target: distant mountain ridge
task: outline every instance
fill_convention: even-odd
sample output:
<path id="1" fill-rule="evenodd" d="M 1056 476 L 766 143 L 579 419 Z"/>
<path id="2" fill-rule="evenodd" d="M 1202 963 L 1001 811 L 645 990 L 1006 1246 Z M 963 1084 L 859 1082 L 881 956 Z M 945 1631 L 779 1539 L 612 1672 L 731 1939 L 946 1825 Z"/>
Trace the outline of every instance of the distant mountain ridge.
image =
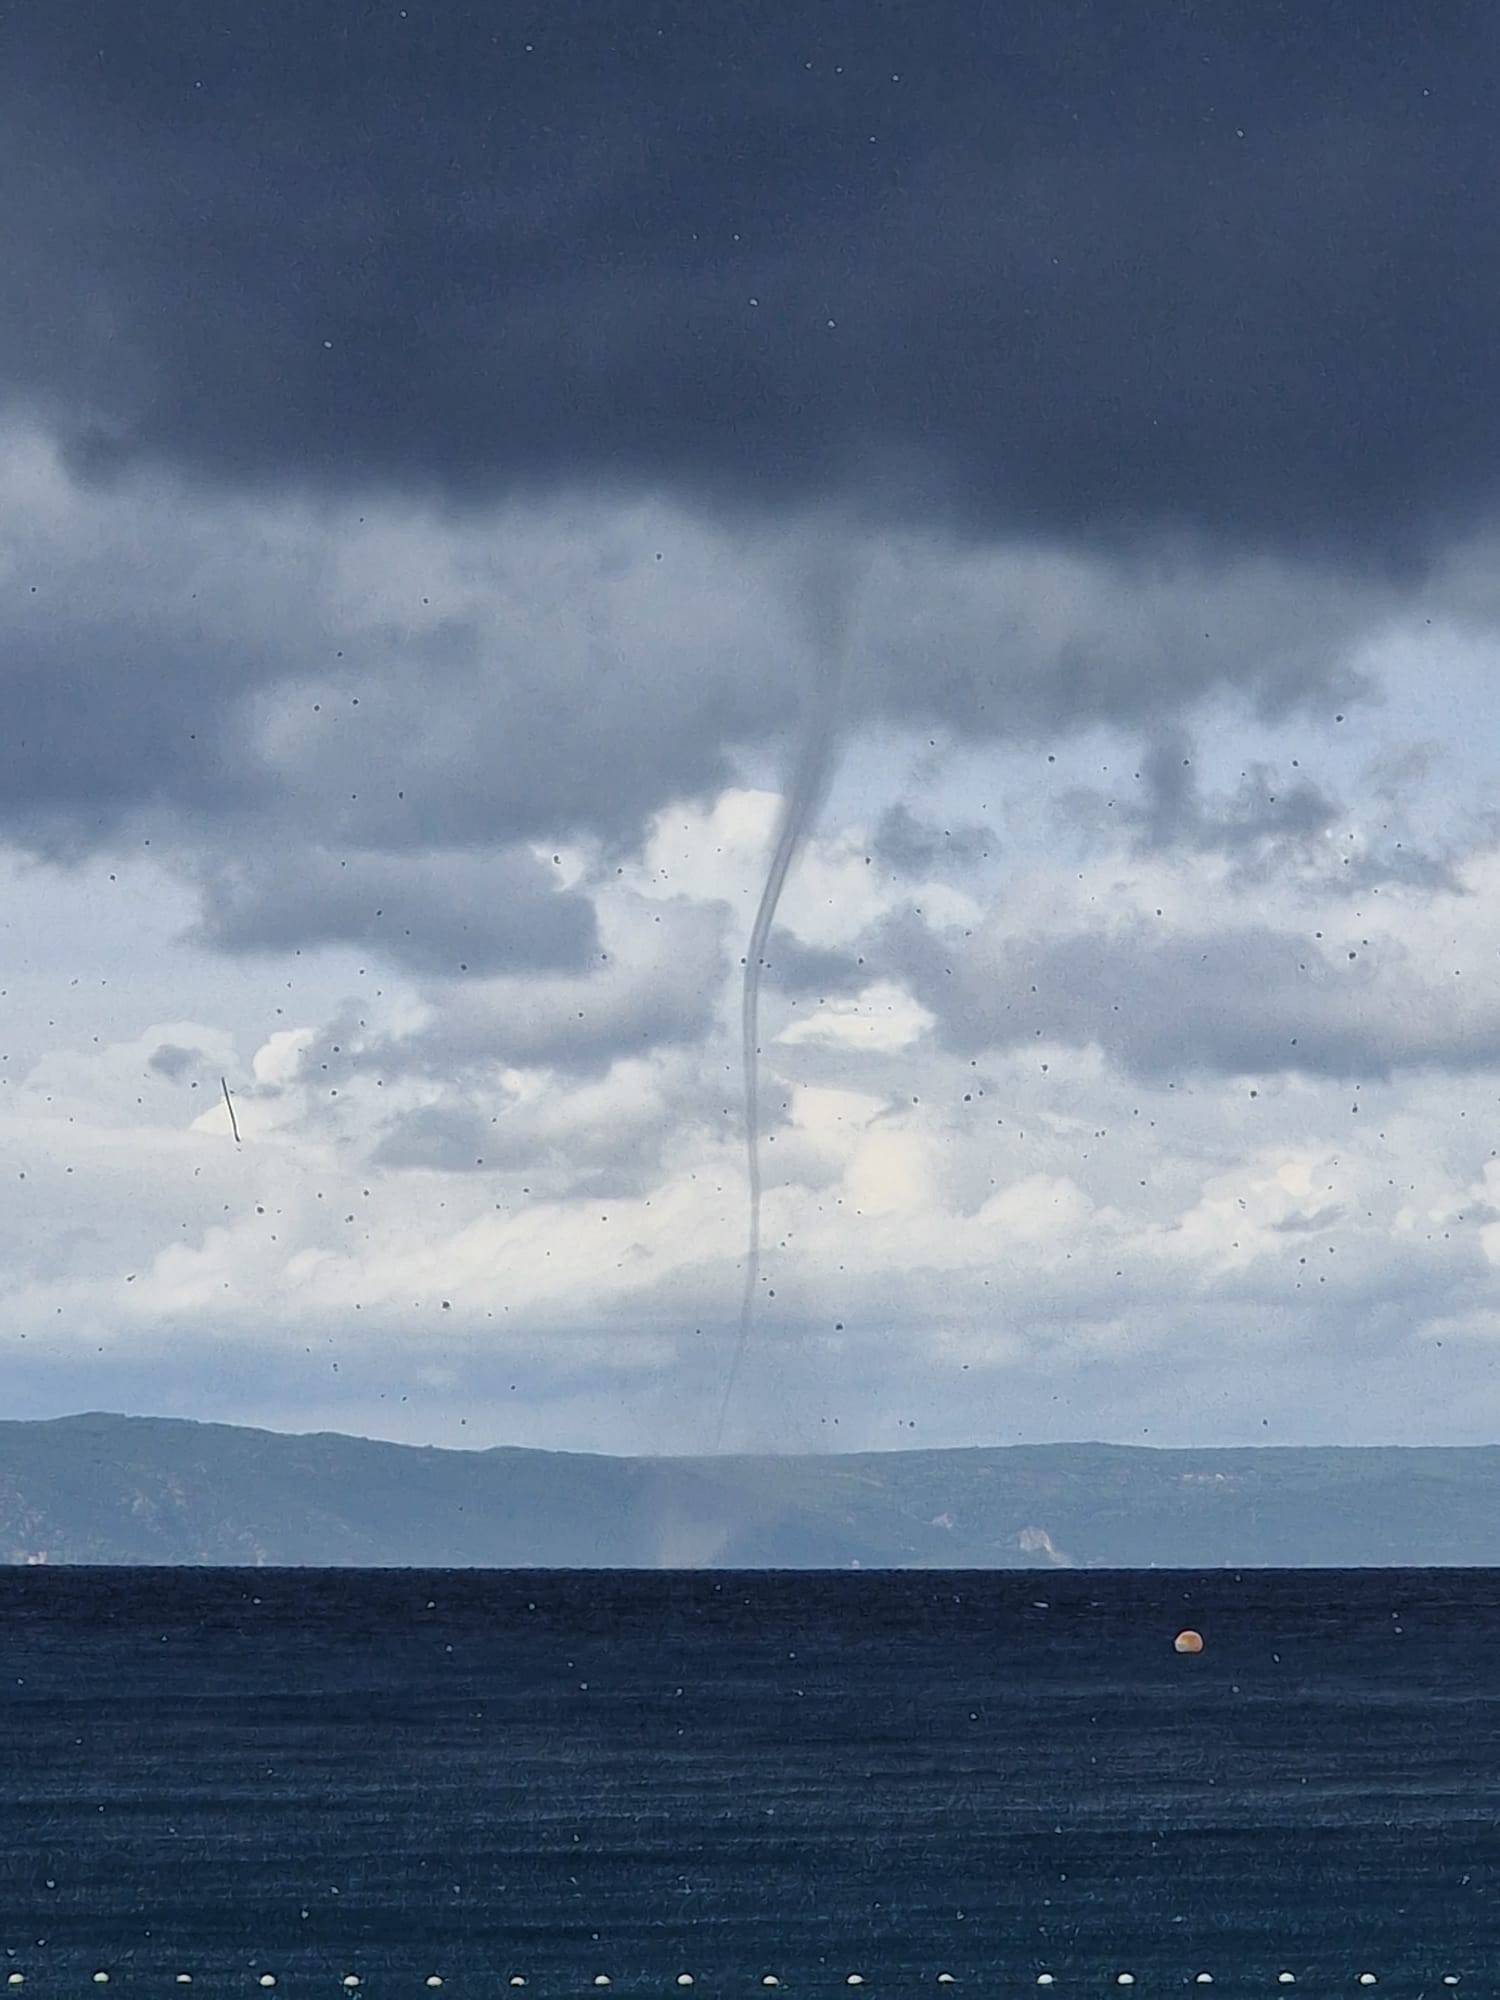
<path id="1" fill-rule="evenodd" d="M 49 1421 L 0 1421 L 0 1563 L 41 1563 L 488 1567 L 910 1567 L 961 1568 L 1500 1565 L 1500 1447 L 1274 1447 L 1180 1450 L 1089 1443 L 805 1456 L 615 1457 L 502 1447 L 476 1451 L 414 1447 L 330 1433 L 290 1435 L 228 1425 L 91 1413 Z"/>

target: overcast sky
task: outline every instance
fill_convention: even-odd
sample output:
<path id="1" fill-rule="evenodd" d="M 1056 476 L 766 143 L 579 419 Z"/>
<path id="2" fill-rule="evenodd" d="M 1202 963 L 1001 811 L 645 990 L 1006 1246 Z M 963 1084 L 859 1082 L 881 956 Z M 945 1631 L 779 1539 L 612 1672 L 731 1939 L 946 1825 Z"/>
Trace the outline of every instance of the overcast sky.
<path id="1" fill-rule="evenodd" d="M 455 1443 L 695 1451 L 711 1443 L 746 1255 L 739 982 L 783 793 L 822 691 L 835 690 L 836 777 L 777 913 L 762 1011 L 766 1260 L 730 1442 L 817 1448 L 1092 1438 L 1157 1443 L 1500 1439 L 1500 749 L 1496 736 L 1500 18 L 1493 7 L 846 0 L 493 6 L 9 0 L 0 19 L 0 550 L 5 708 L 0 744 L 0 1361 L 6 1415 L 112 1408 Z"/>

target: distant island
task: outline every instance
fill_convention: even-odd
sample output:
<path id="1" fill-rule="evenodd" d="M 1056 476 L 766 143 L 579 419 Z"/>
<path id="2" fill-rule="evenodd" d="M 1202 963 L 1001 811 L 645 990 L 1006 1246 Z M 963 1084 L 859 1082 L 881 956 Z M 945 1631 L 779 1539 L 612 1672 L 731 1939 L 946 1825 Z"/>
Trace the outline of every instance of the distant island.
<path id="1" fill-rule="evenodd" d="M 86 1414 L 48 1421 L 0 1421 L 0 1563 L 25 1564 L 365 1566 L 935 1568 L 1500 1565 L 1500 1447 L 1313 1447 L 1177 1450 L 1086 1443 L 799 1456 L 617 1457 L 511 1448 L 468 1450 L 421 1448 L 328 1433 L 297 1435 L 184 1420 Z"/>

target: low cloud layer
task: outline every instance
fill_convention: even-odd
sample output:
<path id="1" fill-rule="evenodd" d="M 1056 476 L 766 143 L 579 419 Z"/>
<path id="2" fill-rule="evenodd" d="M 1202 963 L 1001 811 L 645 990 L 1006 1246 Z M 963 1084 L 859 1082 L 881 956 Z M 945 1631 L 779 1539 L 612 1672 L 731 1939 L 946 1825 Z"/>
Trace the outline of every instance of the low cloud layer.
<path id="1" fill-rule="evenodd" d="M 78 482 L 43 437 L 19 435 L 0 481 L 0 531 L 12 617 L 3 680 L 17 725 L 0 752 L 5 830 L 31 846 L 64 853 L 134 835 L 248 850 L 258 824 L 337 852 L 484 849 L 587 832 L 628 840 L 669 800 L 723 789 L 745 749 L 783 758 L 819 658 L 806 577 L 855 567 L 839 725 L 842 740 L 870 727 L 927 728 L 964 742 L 1064 739 L 1089 726 L 1170 723 L 1193 705 L 1233 692 L 1255 713 L 1327 712 L 1361 692 L 1360 647 L 1422 602 L 1407 590 L 1357 589 L 1337 570 L 1257 559 L 1134 562 L 1012 542 L 971 548 L 927 536 L 875 537 L 834 518 L 739 535 L 651 502 L 510 509 L 457 518 L 386 502 L 329 505 L 201 495 L 168 480 L 128 477 L 105 489 Z M 898 805 L 882 838 L 912 839 Z"/>

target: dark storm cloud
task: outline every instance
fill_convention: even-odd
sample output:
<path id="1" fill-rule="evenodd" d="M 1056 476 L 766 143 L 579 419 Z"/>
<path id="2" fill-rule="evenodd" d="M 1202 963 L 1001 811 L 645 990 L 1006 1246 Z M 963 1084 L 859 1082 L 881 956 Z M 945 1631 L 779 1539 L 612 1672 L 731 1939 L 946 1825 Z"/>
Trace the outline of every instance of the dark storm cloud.
<path id="1" fill-rule="evenodd" d="M 172 458 L 222 480 L 389 483 L 472 495 L 586 480 L 673 487 L 737 510 L 854 491 L 880 512 L 1040 536 L 1125 538 L 1164 524 L 1250 542 L 1404 555 L 1493 497 L 1500 444 L 1493 350 L 1500 15 L 1480 5 L 1206 9 L 1156 0 L 1061 0 L 1019 9 L 926 0 L 705 8 L 678 0 L 560 0 L 508 9 L 163 0 L 149 8 L 11 0 L 3 19 L 6 288 L 0 304 L 0 365 L 10 397 L 45 414 L 97 472 L 139 456 Z"/>
<path id="2" fill-rule="evenodd" d="M 1101 1048 L 1127 1072 L 1157 1082 L 1194 1075 L 1300 1074 L 1346 1079 L 1387 1077 L 1398 1071 L 1485 1069 L 1500 1061 L 1500 1009 L 1486 993 L 1469 993 L 1448 967 L 1421 967 L 1396 945 L 1322 941 L 1261 925 L 1161 936 L 1139 921 L 1108 932 L 1017 939 L 993 924 L 977 937 L 946 941 L 909 915 L 888 927 L 882 952 L 937 1018 L 942 1039 L 963 1053 L 1050 1043 Z"/>
<path id="3" fill-rule="evenodd" d="M 426 972 L 557 974 L 468 1009 L 454 1051 L 587 1065 L 701 1032 L 709 1014 L 669 967 L 581 977 L 593 940 L 588 909 L 479 858 L 535 838 L 591 840 L 606 872 L 668 801 L 707 797 L 744 773 L 737 752 L 791 742 L 817 650 L 796 607 L 800 571 L 853 551 L 859 562 L 839 725 L 1033 742 L 1098 722 L 1156 729 L 1227 689 L 1269 715 L 1359 695 L 1352 643 L 1414 600 L 1388 558 L 1481 504 L 1490 461 L 1477 303 L 1491 266 L 1478 174 L 1487 156 L 1487 16 L 1461 9 L 1422 31 L 1381 12 L 1302 23 L 1061 4 L 1025 17 L 944 5 L 734 11 L 563 4 L 544 13 L 163 5 L 139 11 L 14 3 L 0 18 L 0 167 L 6 175 L 0 377 L 22 444 L 0 468 L 8 644 L 0 668 L 0 831 L 61 855 L 144 838 L 205 893 L 201 937 L 230 951 L 347 942 Z M 1162 793 L 1140 837 L 1261 852 L 1237 807 Z M 915 871 L 974 841 L 894 814 L 874 839 L 885 866 Z M 795 990 L 847 990 L 851 968 L 794 960 L 771 970 Z M 1310 840 L 1308 790 L 1280 806 L 1280 839 Z"/>
<path id="4" fill-rule="evenodd" d="M 586 895 L 558 890 L 551 871 L 525 849 L 488 856 L 446 853 L 399 855 L 362 853 L 341 856 L 319 849 L 268 851 L 213 865 L 204 876 L 200 939 L 221 950 L 278 952 L 335 943 L 357 945 L 412 970 L 454 976 L 502 971 L 580 970 L 598 953 L 598 934 L 593 907 Z"/>

